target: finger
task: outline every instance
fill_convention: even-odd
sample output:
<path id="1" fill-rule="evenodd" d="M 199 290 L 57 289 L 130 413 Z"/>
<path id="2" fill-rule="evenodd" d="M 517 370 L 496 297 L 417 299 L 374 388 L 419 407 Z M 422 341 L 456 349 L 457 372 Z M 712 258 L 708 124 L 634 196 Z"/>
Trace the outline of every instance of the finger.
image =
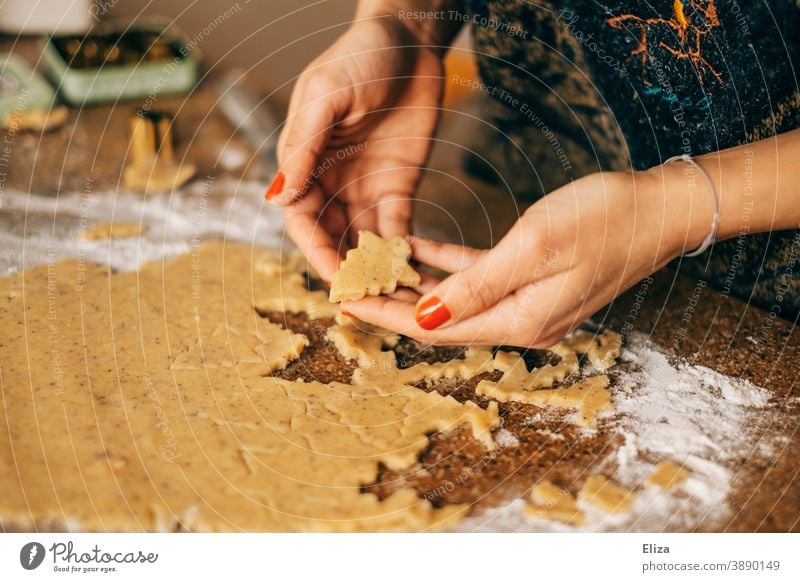
<path id="1" fill-rule="evenodd" d="M 532 267 L 537 263 L 537 246 L 531 239 L 530 228 L 524 228 L 518 223 L 494 248 L 482 254 L 470 265 L 447 278 L 435 288 L 421 298 L 417 306 L 417 320 L 421 327 L 429 330 L 462 321 L 486 310 L 507 295 L 532 280 L 533 274 L 540 269 Z M 548 272 L 542 271 L 538 276 L 546 276 Z M 455 264 L 457 259 L 453 257 L 454 266 L 461 266 Z"/>
<path id="2" fill-rule="evenodd" d="M 449 273 L 453 273 L 463 270 L 476 262 L 486 251 L 456 244 L 450 244 L 442 243 L 421 237 L 412 235 L 407 238 L 412 248 L 412 257 L 419 262 Z"/>
<path id="3" fill-rule="evenodd" d="M 347 111 L 347 91 L 334 86 L 323 77 L 318 81 L 311 79 L 304 82 L 298 89 L 300 95 L 296 111 L 291 111 L 279 142 L 278 157 L 280 170 L 276 175 L 266 193 L 267 201 L 278 206 L 285 206 L 304 193 L 314 181 L 312 173 L 325 149 L 328 140 L 335 125 Z"/>
<path id="4" fill-rule="evenodd" d="M 422 272 L 419 272 L 421 280 L 419 284 L 413 288 L 416 293 L 421 296 L 429 292 L 437 286 L 442 280 L 430 274 Z"/>
<path id="5" fill-rule="evenodd" d="M 398 288 L 395 292 L 385 296 L 393 300 L 406 302 L 414 305 L 418 301 L 421 296 L 421 294 L 417 292 L 413 289 L 407 288 Z"/>
<path id="6" fill-rule="evenodd" d="M 314 269 L 324 281 L 330 281 L 338 267 L 340 259 L 335 242 L 328 232 L 320 225 L 319 214 L 323 204 L 323 197 L 319 187 L 313 187 L 304 198 L 286 207 L 284 211 L 287 232 Z"/>
<path id="7" fill-rule="evenodd" d="M 343 303 L 341 308 L 363 321 L 376 325 L 415 339 L 429 345 L 500 345 L 505 338 L 502 322 L 481 315 L 459 324 L 439 330 L 425 330 L 416 323 L 414 304 L 391 299 L 385 296 L 365 298 L 357 301 Z"/>
<path id="8" fill-rule="evenodd" d="M 394 236 L 406 236 L 409 232 L 412 204 L 408 196 L 400 194 L 396 194 L 383 196 L 378 205 L 377 211 L 378 233 L 382 238 L 390 238 Z"/>
<path id="9" fill-rule="evenodd" d="M 505 345 L 541 349 L 553 345 L 568 331 L 579 295 L 568 292 L 566 274 L 561 273 L 542 282 L 528 285 L 509 295 L 486 311 L 466 320 L 445 328 L 428 331 L 416 324 L 413 311 L 406 304 L 383 297 L 373 297 L 346 304 L 346 309 L 361 320 L 408 336 L 428 345 L 482 345 L 486 346 Z"/>

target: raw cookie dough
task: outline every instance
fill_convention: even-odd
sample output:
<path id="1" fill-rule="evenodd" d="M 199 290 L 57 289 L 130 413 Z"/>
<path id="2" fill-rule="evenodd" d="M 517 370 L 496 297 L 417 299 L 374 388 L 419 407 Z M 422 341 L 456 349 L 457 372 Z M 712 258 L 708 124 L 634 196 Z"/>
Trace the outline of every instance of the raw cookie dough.
<path id="1" fill-rule="evenodd" d="M 267 321 L 256 321 L 256 331 L 243 331 L 234 327 L 219 325 L 212 332 L 209 340 L 205 341 L 200 337 L 175 357 L 170 367 L 172 371 L 208 369 L 212 368 L 253 366 L 263 377 L 281 368 L 299 357 L 302 351 L 308 344 L 308 338 L 303 335 L 289 332 L 278 325 Z"/>
<path id="2" fill-rule="evenodd" d="M 283 311 L 295 313 L 305 312 L 313 319 L 329 318 L 339 315 L 339 307 L 328 300 L 327 292 L 321 291 L 309 291 L 305 274 L 310 268 L 305 260 L 300 255 L 292 254 L 284 255 L 270 251 L 259 251 L 254 258 L 254 269 L 261 284 L 258 295 L 253 296 L 254 308 L 262 313 Z"/>
<path id="3" fill-rule="evenodd" d="M 559 361 L 555 364 L 550 363 L 529 372 L 523 359 L 517 352 L 499 351 L 495 358 L 495 368 L 504 371 L 503 377 L 493 385 L 492 391 L 509 394 L 521 391 L 531 391 L 549 387 L 571 375 L 579 371 L 578 354 L 585 354 L 595 368 L 604 371 L 613 366 L 620 352 L 621 346 L 621 335 L 606 329 L 600 336 L 583 330 L 578 330 L 547 350 L 559 357 Z"/>
<path id="4" fill-rule="evenodd" d="M 90 228 L 79 233 L 80 240 L 87 241 L 92 241 L 108 239 L 128 238 L 139 237 L 142 233 L 143 229 L 140 224 L 119 222 L 100 222 L 95 224 Z"/>
<path id="5" fill-rule="evenodd" d="M 310 531 L 427 530 L 451 527 L 467 508 L 455 505 L 435 508 L 411 489 L 401 489 L 383 500 L 361 488 L 377 478 L 380 465 L 406 471 L 429 444 L 428 435 L 466 425 L 488 447 L 493 446 L 490 433 L 499 423 L 496 405 L 485 409 L 393 380 L 399 371 L 387 368 L 381 382 L 329 383 L 290 381 L 263 375 L 271 368 L 295 356 L 306 340 L 265 320 L 253 306 L 299 308 L 318 305 L 319 297 L 305 289 L 299 266 L 270 261 L 266 253 L 245 246 L 216 243 L 170 261 L 144 264 L 138 272 L 112 273 L 106 268 L 76 261 L 56 262 L 0 279 L 0 375 L 4 412 L 0 417 L 0 528 L 5 530 L 174 531 Z"/>
<path id="6" fill-rule="evenodd" d="M 583 502 L 593 505 L 603 510 L 608 513 L 624 513 L 630 510 L 636 495 L 631 491 L 610 481 L 601 475 L 595 475 L 588 478 L 581 489 L 578 494 L 578 499 Z"/>
<path id="7" fill-rule="evenodd" d="M 564 388 L 533 390 L 519 389 L 484 380 L 480 382 L 476 388 L 476 394 L 486 396 L 502 402 L 514 401 L 543 407 L 552 406 L 577 409 L 576 423 L 580 426 L 586 428 L 592 428 L 596 426 L 598 414 L 612 409 L 611 396 L 607 388 L 610 382 L 607 375 L 599 375 L 587 378 L 568 387 Z"/>
<path id="8" fill-rule="evenodd" d="M 411 254 L 411 247 L 403 238 L 398 236 L 385 240 L 368 231 L 360 231 L 357 248 L 349 250 L 339 269 L 333 276 L 330 293 L 330 302 L 339 302 L 360 299 L 368 295 L 375 296 L 386 293 L 393 293 L 398 286 L 417 286 L 420 282 L 420 277 L 407 262 Z"/>
<path id="9" fill-rule="evenodd" d="M 569 525 L 578 526 L 584 525 L 585 513 L 577 505 L 575 498 L 567 491 L 560 488 L 548 481 L 543 481 L 534 486 L 531 492 L 531 503 L 526 503 L 525 510 L 530 517 L 562 522 Z"/>
<path id="10" fill-rule="evenodd" d="M 577 425 L 591 429 L 596 426 L 597 417 L 600 413 L 612 410 L 611 396 L 608 390 L 609 380 L 605 374 L 590 377 L 564 388 L 544 390 L 579 371 L 578 354 L 585 354 L 595 369 L 606 370 L 615 364 L 621 348 L 621 335 L 609 330 L 597 335 L 582 330 L 578 330 L 547 350 L 560 358 L 557 364 L 550 364 L 528 371 L 524 359 L 516 352 L 498 351 L 494 359 L 494 369 L 504 371 L 503 376 L 497 381 L 482 380 L 476 388 L 476 393 L 503 402 L 512 401 L 539 406 L 556 406 L 578 409 Z"/>
<path id="11" fill-rule="evenodd" d="M 345 358 L 357 361 L 360 367 L 354 372 L 352 381 L 355 386 L 366 386 L 383 394 L 393 394 L 419 390 L 411 385 L 424 380 L 458 376 L 466 379 L 481 371 L 487 361 L 491 363 L 491 352 L 474 352 L 465 359 L 438 364 L 419 364 L 407 369 L 398 369 L 394 351 L 383 351 L 383 346 L 397 342 L 394 335 L 364 323 L 350 320 L 329 328 L 328 336 Z M 499 425 L 498 403 L 493 402 L 484 410 L 471 401 L 465 401 L 455 419 L 444 417 L 438 419 L 440 423 L 439 431 L 453 428 L 468 418 L 473 437 L 482 442 L 489 451 L 496 447 L 490 430 Z M 412 464 L 417 457 L 406 456 L 397 460 L 386 457 L 382 462 L 392 469 Z M 446 400 L 457 402 L 447 395 Z M 353 427 L 354 431 L 360 431 L 360 427 Z M 377 423 L 377 417 L 372 420 Z"/>
<path id="12" fill-rule="evenodd" d="M 660 488 L 663 490 L 669 490 L 679 485 L 688 478 L 689 472 L 679 465 L 670 460 L 662 460 L 648 478 L 648 485 Z"/>
<path id="13" fill-rule="evenodd" d="M 549 363 L 543 366 L 528 372 L 525 361 L 518 352 L 499 351 L 495 357 L 495 368 L 504 371 L 503 377 L 494 384 L 493 390 L 497 393 L 520 393 L 553 386 L 557 382 L 563 381 L 567 376 L 578 372 L 579 364 L 576 352 L 564 342 L 560 342 L 547 350 L 560 357 L 560 361 L 554 365 Z"/>
<path id="14" fill-rule="evenodd" d="M 577 330 L 564 342 L 576 352 L 585 354 L 594 368 L 599 371 L 606 371 L 614 365 L 621 352 L 622 338 L 620 334 L 606 329 L 600 335 L 584 330 Z"/>

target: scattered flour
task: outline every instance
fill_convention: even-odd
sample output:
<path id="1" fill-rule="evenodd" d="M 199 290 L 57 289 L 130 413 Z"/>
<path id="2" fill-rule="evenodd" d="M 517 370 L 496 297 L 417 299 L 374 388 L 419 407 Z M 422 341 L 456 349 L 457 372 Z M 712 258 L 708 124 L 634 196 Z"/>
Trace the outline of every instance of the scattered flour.
<path id="1" fill-rule="evenodd" d="M 506 429 L 502 428 L 495 432 L 493 436 L 495 441 L 499 447 L 503 448 L 508 447 L 515 447 L 519 445 L 519 441 L 517 437 L 511 432 Z"/>
<path id="2" fill-rule="evenodd" d="M 25 218 L 25 224 L 17 228 L 0 228 L 0 275 L 67 258 L 75 258 L 106 265 L 121 271 L 137 270 L 143 262 L 171 257 L 194 250 L 205 238 L 223 238 L 269 248 L 294 248 L 284 236 L 282 211 L 266 204 L 263 199 L 263 183 L 219 178 L 193 182 L 179 192 L 145 196 L 127 192 L 99 192 L 71 193 L 54 198 L 18 192 L 7 192 L 0 209 L 20 212 Z M 120 222 L 138 224 L 143 227 L 142 237 L 81 241 L 79 234 L 97 222 Z"/>
<path id="3" fill-rule="evenodd" d="M 629 514 L 611 516 L 583 505 L 587 518 L 582 531 L 686 531 L 708 520 L 711 525 L 730 513 L 726 498 L 733 475 L 730 462 L 740 456 L 760 456 L 769 449 L 751 440 L 743 429 L 749 420 L 768 404 L 769 392 L 747 381 L 727 377 L 706 367 L 687 363 L 671 364 L 666 355 L 642 334 L 632 334 L 622 354 L 611 390 L 616 408 L 615 423 L 624 443 L 610 456 L 600 463 L 600 467 L 616 467 L 615 481 L 636 491 L 636 500 Z M 520 500 L 469 518 L 460 525 L 461 531 L 579 531 L 571 526 L 526 518 Z M 668 458 L 686 467 L 692 474 L 683 484 L 668 492 L 644 487 L 645 482 L 657 462 Z"/>

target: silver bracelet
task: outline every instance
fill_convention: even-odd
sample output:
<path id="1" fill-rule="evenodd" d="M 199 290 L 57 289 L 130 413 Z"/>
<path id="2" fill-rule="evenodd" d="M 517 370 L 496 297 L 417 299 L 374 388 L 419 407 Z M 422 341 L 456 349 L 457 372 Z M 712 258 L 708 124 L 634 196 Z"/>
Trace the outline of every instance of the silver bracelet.
<path id="1" fill-rule="evenodd" d="M 713 213 L 710 231 L 701 244 L 697 249 L 689 253 L 685 253 L 683 257 L 695 257 L 700 255 L 708 249 L 715 241 L 719 224 L 719 202 L 715 188 L 707 172 L 688 154 L 681 154 L 668 159 L 663 163 L 666 165 L 678 161 L 682 161 L 694 167 L 701 173 L 705 180 L 712 195 L 713 207 Z"/>

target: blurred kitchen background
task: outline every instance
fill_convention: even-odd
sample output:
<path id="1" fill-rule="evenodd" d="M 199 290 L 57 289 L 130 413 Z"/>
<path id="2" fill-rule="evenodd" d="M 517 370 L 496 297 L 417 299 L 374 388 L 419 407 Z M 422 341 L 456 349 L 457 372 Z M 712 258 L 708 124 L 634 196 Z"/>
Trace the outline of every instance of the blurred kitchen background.
<path id="1" fill-rule="evenodd" d="M 356 0 L 194 0 L 3 0 L 0 4 L 0 121 L 14 143 L 6 157 L 0 159 L 0 225 L 18 236 L 6 248 L 22 245 L 32 237 L 29 195 L 57 198 L 86 196 L 106 208 L 95 213 L 98 219 L 118 210 L 123 197 L 161 194 L 168 205 L 191 197 L 213 181 L 214 199 L 221 212 L 223 201 L 246 201 L 250 206 L 237 214 L 245 219 L 255 210 L 278 231 L 280 218 L 263 204 L 263 192 L 276 170 L 274 150 L 294 82 L 305 66 L 340 36 L 353 18 Z M 424 172 L 417 198 L 414 229 L 420 234 L 483 246 L 491 246 L 517 218 L 521 209 L 507 190 L 486 182 L 484 174 L 466 171 L 465 150 L 485 129 L 476 113 L 481 94 L 450 82 L 445 93 L 445 110 L 429 165 L 436 171 Z M 470 51 L 458 50 L 446 54 L 447 77 L 477 77 Z M 74 207 L 61 203 L 58 210 L 42 207 L 41 225 L 62 224 Z M 223 229 L 226 236 L 239 227 L 239 238 L 255 242 L 264 225 L 243 228 L 232 222 Z M 127 212 L 128 217 L 146 222 L 159 215 L 141 210 Z M 18 253 L 9 251 L 1 263 L 19 266 Z M 470 46 L 467 28 L 456 42 L 462 47 Z M 63 235 L 70 237 L 75 225 L 68 221 Z M 99 194 L 114 192 L 114 206 Z M 25 232 L 16 226 L 24 213 Z"/>
<path id="2" fill-rule="evenodd" d="M 278 88 L 277 100 L 287 102 L 292 82 L 312 57 L 328 47 L 348 25 L 354 12 L 356 0 L 332 0 L 324 1 L 292 0 L 271 1 L 249 0 L 205 0 L 185 1 L 163 0 L 4 0 L 0 5 L 0 26 L 7 40 L 15 40 L 20 31 L 28 37 L 55 31 L 65 33 L 82 32 L 96 23 L 114 18 L 135 19 L 150 16 L 163 16 L 171 20 L 190 38 L 202 36 L 200 46 L 206 67 L 212 71 L 239 68 L 248 69 L 251 77 L 268 89 Z M 214 32 L 204 34 L 212 26 Z"/>

